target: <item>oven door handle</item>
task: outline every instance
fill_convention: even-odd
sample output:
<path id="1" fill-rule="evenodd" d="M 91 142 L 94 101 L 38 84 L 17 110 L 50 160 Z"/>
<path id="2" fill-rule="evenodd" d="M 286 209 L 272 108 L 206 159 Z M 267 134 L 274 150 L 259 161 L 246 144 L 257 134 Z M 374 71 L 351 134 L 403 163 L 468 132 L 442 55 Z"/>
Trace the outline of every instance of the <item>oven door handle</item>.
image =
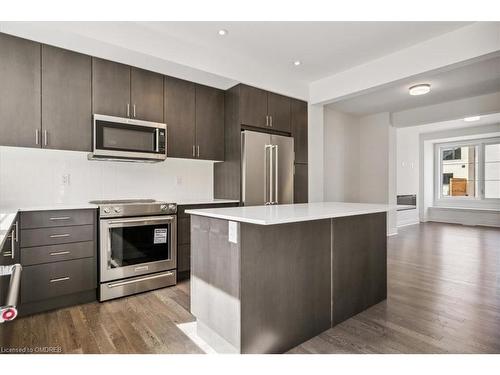
<path id="1" fill-rule="evenodd" d="M 101 220 L 106 222 L 110 228 L 115 227 L 138 226 L 146 225 L 163 224 L 168 224 L 173 222 L 177 218 L 174 216 L 157 216 L 153 217 L 149 217 L 131 218 L 116 220 Z"/>

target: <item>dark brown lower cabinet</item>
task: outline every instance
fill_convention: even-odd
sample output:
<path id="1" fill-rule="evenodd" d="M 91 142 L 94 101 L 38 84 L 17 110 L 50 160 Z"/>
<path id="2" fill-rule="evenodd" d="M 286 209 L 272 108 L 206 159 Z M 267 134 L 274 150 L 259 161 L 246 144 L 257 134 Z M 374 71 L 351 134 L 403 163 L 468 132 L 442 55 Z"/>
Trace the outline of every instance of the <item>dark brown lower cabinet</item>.
<path id="1" fill-rule="evenodd" d="M 21 279 L 21 290 L 19 311 L 22 316 L 96 300 L 97 276 L 96 229 L 97 212 L 93 209 L 85 210 L 68 210 L 20 212 L 20 261 L 23 267 Z M 62 225 L 63 221 L 72 225 Z"/>
<path id="2" fill-rule="evenodd" d="M 193 209 L 215 208 L 230 207 L 235 207 L 239 205 L 239 203 L 212 203 L 193 205 L 179 205 L 178 208 L 177 233 L 177 276 L 178 280 L 189 278 L 191 266 L 191 219 L 190 215 L 185 213 L 186 210 Z"/>

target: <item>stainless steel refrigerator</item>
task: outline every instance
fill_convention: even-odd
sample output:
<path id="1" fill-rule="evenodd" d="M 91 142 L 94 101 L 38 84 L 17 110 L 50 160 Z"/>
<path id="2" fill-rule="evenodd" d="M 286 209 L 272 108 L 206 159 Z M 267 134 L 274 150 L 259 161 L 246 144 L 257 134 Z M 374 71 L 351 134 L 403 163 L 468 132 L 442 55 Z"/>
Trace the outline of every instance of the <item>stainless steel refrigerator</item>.
<path id="1" fill-rule="evenodd" d="M 245 206 L 260 205 L 283 204 L 289 204 L 293 203 L 294 169 L 294 141 L 292 137 L 274 135 L 245 130 L 241 133 L 242 151 L 242 164 L 241 168 L 242 176 L 241 186 L 242 190 L 242 202 Z"/>

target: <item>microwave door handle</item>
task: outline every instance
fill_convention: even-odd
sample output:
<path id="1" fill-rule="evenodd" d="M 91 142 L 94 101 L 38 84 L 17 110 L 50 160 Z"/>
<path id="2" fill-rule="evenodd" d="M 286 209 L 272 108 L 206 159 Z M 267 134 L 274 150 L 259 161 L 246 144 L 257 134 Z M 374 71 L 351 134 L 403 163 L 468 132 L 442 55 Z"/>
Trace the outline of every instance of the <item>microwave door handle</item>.
<path id="1" fill-rule="evenodd" d="M 155 130 L 155 137 L 156 141 L 155 152 L 159 152 L 159 130 L 157 127 Z"/>

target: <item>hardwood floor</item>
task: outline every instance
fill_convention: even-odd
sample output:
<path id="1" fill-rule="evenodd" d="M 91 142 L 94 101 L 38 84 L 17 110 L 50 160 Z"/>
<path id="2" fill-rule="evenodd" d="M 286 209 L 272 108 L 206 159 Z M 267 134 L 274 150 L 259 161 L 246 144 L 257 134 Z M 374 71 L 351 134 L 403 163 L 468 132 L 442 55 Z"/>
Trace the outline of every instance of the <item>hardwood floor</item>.
<path id="1" fill-rule="evenodd" d="M 388 299 L 325 332 L 291 350 L 290 353 L 500 353 L 500 233 L 499 229 L 432 223 L 400 228 L 398 235 L 388 238 Z M 189 311 L 189 281 L 184 281 L 177 286 L 103 303 L 92 303 L 18 319 L 12 323 L 0 325 L 0 348 L 13 348 L 60 347 L 62 353 L 199 353 L 203 352 L 175 325 L 194 321 Z"/>

